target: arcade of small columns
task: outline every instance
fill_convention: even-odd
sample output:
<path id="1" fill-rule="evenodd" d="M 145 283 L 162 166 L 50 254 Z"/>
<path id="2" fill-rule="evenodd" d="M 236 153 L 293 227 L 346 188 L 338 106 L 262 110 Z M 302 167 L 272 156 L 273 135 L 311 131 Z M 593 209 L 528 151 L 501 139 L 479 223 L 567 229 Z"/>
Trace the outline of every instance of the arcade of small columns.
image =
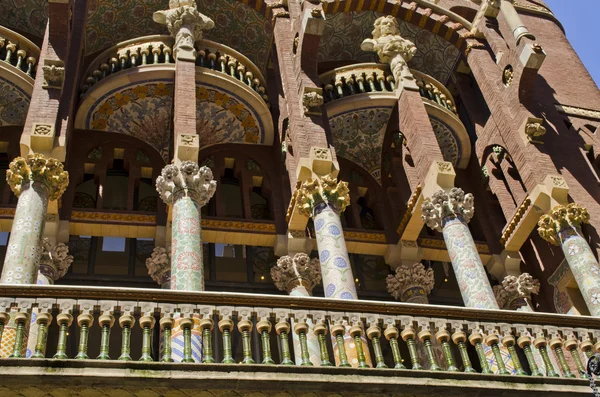
<path id="1" fill-rule="evenodd" d="M 339 167 L 331 150 L 323 146 L 328 141 L 316 116 L 303 115 L 306 127 L 316 143 L 309 149 L 300 149 L 294 165 L 286 159 L 291 181 L 297 182 L 288 213 L 288 256 L 281 257 L 272 272 L 277 287 L 295 296 L 309 296 L 313 287 L 322 279 L 326 298 L 358 299 L 340 217 L 350 202 L 347 182 L 337 180 Z M 454 185 L 453 165 L 444 161 L 439 151 L 428 154 L 429 162 L 418 162 L 416 166 L 420 180 L 410 184 L 422 187 L 419 194 L 420 224 L 442 232 L 465 306 L 482 309 L 532 309 L 529 304 L 530 294 L 538 292 L 539 284 L 528 275 L 509 276 L 493 291 L 467 225 L 474 213 L 474 197 Z M 171 226 L 171 250 L 158 246 L 147 263 L 151 276 L 164 288 L 185 291 L 204 291 L 204 283 L 200 221 L 200 209 L 210 200 L 216 188 L 211 169 L 198 166 L 199 141 L 195 135 L 185 135 L 186 120 L 195 126 L 195 110 L 180 109 L 175 112 L 176 139 L 174 164 L 165 166 L 155 184 L 161 198 L 169 207 Z M 52 283 L 65 273 L 72 260 L 64 246 L 43 238 L 49 206 L 54 208 L 68 185 L 68 175 L 60 161 L 38 153 L 14 159 L 7 172 L 7 181 L 18 200 L 3 270 L 0 282 L 8 284 Z M 539 235 L 550 243 L 560 245 L 591 314 L 600 317 L 600 267 L 581 231 L 581 224 L 590 222 L 586 208 L 574 203 L 557 206 L 539 219 Z M 202 29 L 209 29 L 215 24 L 197 11 L 196 6 L 189 4 L 172 10 L 158 12 L 155 21 L 167 24 L 176 41 L 176 70 L 175 109 L 191 85 L 184 80 L 194 66 L 193 42 L 201 38 Z M 407 65 L 414 44 L 397 35 L 365 41 L 363 49 L 377 52 L 382 62 L 390 64 L 398 85 L 399 105 L 406 102 L 421 103 L 416 85 Z M 427 295 L 432 289 L 433 273 L 417 261 L 409 263 L 402 262 L 388 278 L 388 289 L 395 298 L 406 302 L 427 303 Z M 178 328 L 185 334 L 195 333 L 198 338 L 206 337 L 214 325 L 212 320 L 195 318 L 191 313 L 181 313 L 180 318 L 164 318 L 160 325 L 162 330 L 176 338 Z M 298 104 L 289 106 L 291 113 L 302 112 L 302 103 L 313 99 L 314 95 L 299 97 L 297 92 L 307 92 L 310 82 L 302 80 L 304 90 L 298 90 L 296 79 L 286 79 L 290 82 L 286 96 L 289 100 L 298 99 Z M 319 264 L 301 253 L 307 249 L 305 230 L 309 217 L 314 221 Z M 349 333 L 355 342 L 365 337 L 364 332 L 343 324 L 336 328 L 337 347 L 344 350 L 344 335 Z M 289 19 L 275 18 L 275 39 L 279 40 L 277 30 L 288 29 Z M 315 335 L 305 331 L 315 326 L 305 322 L 295 324 L 295 333 Z M 380 47 L 391 41 L 398 41 L 396 52 L 383 54 Z M 231 331 L 231 320 L 222 320 L 217 324 L 221 331 Z M 300 339 L 298 343 L 317 349 L 317 340 Z M 190 338 L 186 338 L 182 355 L 190 359 Z M 241 332 L 247 332 L 252 322 L 242 321 L 237 325 Z M 151 329 L 154 325 L 154 317 L 142 317 L 141 321 Z M 291 74 L 282 61 L 282 75 Z M 90 322 L 89 316 L 82 314 L 81 323 Z M 378 23 L 390 22 L 390 17 L 381 17 Z M 290 131 L 292 138 L 296 127 L 291 120 Z M 125 316 L 122 321 L 133 323 L 133 318 Z M 288 333 L 290 328 L 276 331 Z M 192 325 L 197 322 L 201 331 Z"/>

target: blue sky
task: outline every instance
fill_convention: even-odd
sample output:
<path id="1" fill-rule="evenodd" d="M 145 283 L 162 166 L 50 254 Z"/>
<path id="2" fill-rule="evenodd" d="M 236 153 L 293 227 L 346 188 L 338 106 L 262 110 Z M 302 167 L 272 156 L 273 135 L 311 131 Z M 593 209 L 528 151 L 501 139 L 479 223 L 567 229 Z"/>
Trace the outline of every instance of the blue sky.
<path id="1" fill-rule="evenodd" d="M 600 14 L 600 0 L 545 0 L 545 2 L 552 10 L 565 29 L 567 37 L 594 79 L 597 86 L 600 86 L 600 44 L 598 41 L 598 30 L 597 15 Z"/>

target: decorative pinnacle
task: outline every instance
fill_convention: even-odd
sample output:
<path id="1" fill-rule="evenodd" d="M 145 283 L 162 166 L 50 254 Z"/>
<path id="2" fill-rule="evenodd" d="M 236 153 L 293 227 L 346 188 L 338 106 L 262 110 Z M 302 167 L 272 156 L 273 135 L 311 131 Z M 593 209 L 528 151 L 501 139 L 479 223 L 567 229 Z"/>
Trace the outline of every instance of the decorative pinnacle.
<path id="1" fill-rule="evenodd" d="M 40 257 L 40 264 L 39 271 L 47 277 L 55 281 L 61 278 L 65 275 L 72 263 L 74 258 L 69 253 L 69 248 L 65 244 L 60 243 L 52 247 L 48 239 L 44 238 L 42 241 L 42 253 Z"/>
<path id="2" fill-rule="evenodd" d="M 340 211 L 340 213 L 344 211 L 350 203 L 348 183 L 343 181 L 338 182 L 337 179 L 328 174 L 319 178 L 306 180 L 298 189 L 296 204 L 298 206 L 299 212 L 309 217 L 312 217 L 315 206 L 321 203 L 325 203 L 334 207 Z"/>
<path id="3" fill-rule="evenodd" d="M 462 217 L 467 224 L 474 215 L 474 198 L 472 194 L 465 194 L 463 190 L 455 187 L 448 192 L 441 190 L 433 194 L 432 198 L 426 198 L 422 206 L 422 219 L 426 224 L 430 228 L 438 231 L 442 231 L 442 226 L 443 220 L 449 217 Z"/>
<path id="4" fill-rule="evenodd" d="M 190 161 L 184 161 L 179 168 L 173 164 L 168 165 L 164 167 L 156 181 L 156 188 L 162 200 L 167 204 L 172 204 L 173 201 L 185 195 L 193 196 L 193 199 L 203 206 L 207 203 L 214 194 L 216 189 L 216 182 L 213 178 L 213 173 L 207 166 L 199 167 L 197 163 Z"/>
<path id="5" fill-rule="evenodd" d="M 26 159 L 22 157 L 15 158 L 10 164 L 6 175 L 6 179 L 11 189 L 17 197 L 21 194 L 23 184 L 31 181 L 43 183 L 49 188 L 49 200 L 53 201 L 61 197 L 68 185 L 69 181 L 69 177 L 68 172 L 64 171 L 63 163 L 53 158 L 47 158 L 43 155 L 37 153 L 28 155 Z"/>
<path id="6" fill-rule="evenodd" d="M 515 276 L 506 276 L 500 285 L 497 285 L 493 287 L 494 294 L 501 309 L 516 309 L 519 307 L 523 306 L 523 300 L 525 300 L 525 305 L 531 298 L 531 294 L 538 294 L 540 289 L 540 282 L 527 273 L 523 273 L 517 277 Z"/>
<path id="7" fill-rule="evenodd" d="M 289 292 L 296 286 L 301 285 L 307 288 L 311 292 L 314 287 L 320 283 L 321 277 L 320 263 L 317 257 L 311 260 L 309 256 L 303 253 L 297 253 L 293 258 L 289 256 L 284 256 L 279 259 L 276 267 L 271 268 L 271 276 L 276 286 L 280 290 Z"/>
<path id="8" fill-rule="evenodd" d="M 146 259 L 146 266 L 148 269 L 148 273 L 152 278 L 157 283 L 162 286 L 166 283 L 170 281 L 171 271 L 171 260 L 169 251 L 163 247 L 155 247 L 152 252 L 151 257 Z"/>
<path id="9" fill-rule="evenodd" d="M 430 293 L 434 286 L 434 274 L 433 269 L 429 268 L 426 269 L 422 263 L 416 263 L 412 264 L 399 266 L 395 271 L 395 274 L 388 275 L 386 280 L 388 292 L 396 299 L 404 302 L 427 303 L 426 295 Z M 420 287 L 425 292 L 424 296 L 418 293 L 414 294 L 414 290 L 409 297 L 409 291 Z"/>
<path id="10" fill-rule="evenodd" d="M 538 232 L 541 237 L 548 242 L 555 245 L 560 245 L 560 241 L 558 235 L 562 230 L 569 228 L 580 228 L 582 223 L 589 223 L 590 217 L 588 210 L 584 207 L 576 203 L 572 203 L 565 206 L 561 205 L 554 207 L 549 214 L 543 215 L 538 222 Z"/>

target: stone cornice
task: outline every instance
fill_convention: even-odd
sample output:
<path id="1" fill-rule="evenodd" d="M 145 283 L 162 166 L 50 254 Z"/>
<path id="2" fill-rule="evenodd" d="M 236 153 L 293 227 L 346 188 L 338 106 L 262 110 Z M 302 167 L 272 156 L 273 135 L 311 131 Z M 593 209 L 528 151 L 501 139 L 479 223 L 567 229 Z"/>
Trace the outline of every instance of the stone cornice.
<path id="1" fill-rule="evenodd" d="M 156 216 L 154 215 L 127 213 L 117 213 L 93 211 L 72 211 L 70 220 L 74 222 L 102 223 L 132 224 L 130 223 L 155 226 L 156 222 Z"/>
<path id="2" fill-rule="evenodd" d="M 598 120 L 600 120 L 600 111 L 588 109 L 572 106 L 559 104 L 555 104 L 555 107 L 559 113 L 560 113 L 572 116 L 588 118 Z"/>

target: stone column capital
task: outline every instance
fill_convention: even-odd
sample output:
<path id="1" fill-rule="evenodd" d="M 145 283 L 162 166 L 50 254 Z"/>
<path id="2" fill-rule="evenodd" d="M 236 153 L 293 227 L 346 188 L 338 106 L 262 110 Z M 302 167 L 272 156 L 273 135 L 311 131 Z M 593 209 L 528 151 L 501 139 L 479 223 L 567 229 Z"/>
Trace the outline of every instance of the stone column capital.
<path id="1" fill-rule="evenodd" d="M 271 276 L 275 284 L 278 289 L 290 293 L 292 289 L 298 286 L 304 286 L 310 292 L 317 285 L 321 282 L 321 276 L 320 263 L 317 257 L 311 260 L 307 254 L 302 253 L 298 253 L 292 257 L 288 256 L 281 257 L 277 262 L 277 266 L 271 268 Z"/>
<path id="2" fill-rule="evenodd" d="M 156 181 L 156 188 L 162 200 L 168 205 L 182 197 L 189 196 L 201 206 L 204 206 L 214 194 L 216 189 L 216 182 L 213 178 L 213 174 L 210 168 L 205 166 L 199 167 L 197 163 L 190 161 L 184 161 L 179 167 L 173 164 L 168 165 L 164 167 Z"/>
<path id="3" fill-rule="evenodd" d="M 413 58 L 417 52 L 417 48 L 413 42 L 402 37 L 398 23 L 395 17 L 389 15 L 380 17 L 375 21 L 372 33 L 373 38 L 364 40 L 361 45 L 361 49 L 364 51 L 377 53 L 380 62 L 389 64 L 396 83 L 403 86 L 405 85 L 405 80 L 413 81 L 412 85 L 416 88 L 414 81 L 414 77 L 409 69 L 408 64 Z"/>
<path id="4" fill-rule="evenodd" d="M 399 266 L 395 271 L 395 274 L 388 275 L 386 280 L 388 292 L 396 299 L 404 302 L 421 303 L 428 303 L 427 296 L 432 290 L 434 286 L 434 274 L 433 269 L 424 267 L 423 263 L 416 263 L 412 264 Z"/>
<path id="5" fill-rule="evenodd" d="M 42 242 L 42 252 L 40 258 L 39 272 L 51 280 L 56 281 L 64 276 L 74 260 L 73 256 L 69 254 L 69 250 L 68 246 L 62 243 L 59 243 L 54 246 L 50 243 L 48 239 L 44 238 Z"/>
<path id="6" fill-rule="evenodd" d="M 453 188 L 449 191 L 439 190 L 430 197 L 425 199 L 422 206 L 422 220 L 430 228 L 438 231 L 442 231 L 444 220 L 449 217 L 454 218 L 461 217 L 467 224 L 474 215 L 474 198 L 472 194 L 466 194 L 461 188 Z"/>
<path id="7" fill-rule="evenodd" d="M 62 163 L 54 158 L 47 158 L 43 155 L 37 153 L 28 155 L 27 158 L 17 157 L 11 162 L 7 171 L 6 180 L 14 194 L 18 197 L 21 193 L 23 184 L 29 182 L 38 182 L 44 184 L 48 189 L 48 197 L 51 201 L 56 200 L 62 196 L 68 185 L 69 181 L 69 173 L 65 171 Z"/>
<path id="8" fill-rule="evenodd" d="M 174 53 L 176 59 L 179 58 L 192 61 L 195 60 L 196 54 L 194 43 L 202 38 L 202 31 L 212 29 L 215 25 L 212 19 L 198 11 L 195 0 L 169 0 L 169 10 L 156 11 L 153 15 L 153 20 L 158 23 L 167 26 L 171 35 L 175 38 Z"/>
<path id="9" fill-rule="evenodd" d="M 332 206 L 336 211 L 343 212 L 350 203 L 348 183 L 343 181 L 338 182 L 336 178 L 330 175 L 326 175 L 315 179 L 311 178 L 306 180 L 297 188 L 296 199 L 296 205 L 299 212 L 309 217 L 313 217 L 315 207 L 320 204 L 324 204 Z"/>
<path id="10" fill-rule="evenodd" d="M 493 287 L 494 294 L 501 309 L 515 310 L 527 304 L 530 300 L 532 294 L 538 294 L 540 289 L 540 282 L 527 273 L 524 273 L 518 276 L 506 276 L 500 285 L 497 285 Z"/>
<path id="11" fill-rule="evenodd" d="M 155 282 L 162 286 L 170 282 L 171 274 L 171 258 L 170 253 L 165 247 L 155 247 L 150 257 L 146 259 L 146 266 L 148 270 L 148 273 Z"/>
<path id="12" fill-rule="evenodd" d="M 538 232 L 541 237 L 548 242 L 555 245 L 560 245 L 559 234 L 563 230 L 571 228 L 579 229 L 582 223 L 589 223 L 590 217 L 588 210 L 584 207 L 576 203 L 572 203 L 567 205 L 560 205 L 553 208 L 548 214 L 544 215 L 539 219 L 538 226 Z"/>

